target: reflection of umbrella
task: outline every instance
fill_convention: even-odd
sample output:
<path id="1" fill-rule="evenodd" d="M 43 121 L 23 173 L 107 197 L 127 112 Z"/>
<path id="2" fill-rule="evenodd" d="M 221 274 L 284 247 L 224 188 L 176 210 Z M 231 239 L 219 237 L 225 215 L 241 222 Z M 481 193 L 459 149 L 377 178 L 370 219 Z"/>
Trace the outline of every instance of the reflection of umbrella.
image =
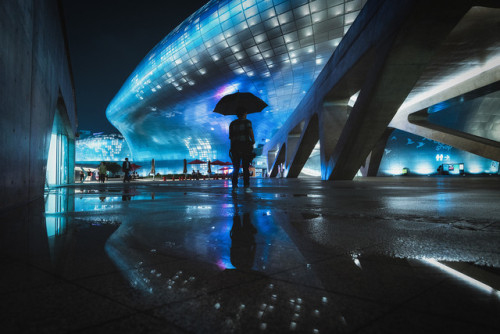
<path id="1" fill-rule="evenodd" d="M 189 164 L 204 164 L 207 162 L 197 159 L 195 160 L 194 160 L 188 163 Z"/>
<path id="2" fill-rule="evenodd" d="M 133 162 L 130 166 L 130 168 L 133 172 L 134 171 L 138 169 L 142 167 L 141 166 L 134 163 Z"/>
<path id="3" fill-rule="evenodd" d="M 211 164 L 210 159 L 208 162 L 208 166 L 207 173 L 211 173 L 212 172 L 211 169 Z"/>
<path id="4" fill-rule="evenodd" d="M 221 98 L 215 107 L 214 112 L 224 115 L 236 115 L 238 109 L 244 108 L 247 113 L 256 113 L 261 111 L 268 106 L 266 103 L 252 93 L 244 92 L 238 92 L 233 94 L 227 95 Z"/>
<path id="5" fill-rule="evenodd" d="M 187 161 L 188 160 L 184 159 L 183 164 L 183 174 L 187 174 Z"/>

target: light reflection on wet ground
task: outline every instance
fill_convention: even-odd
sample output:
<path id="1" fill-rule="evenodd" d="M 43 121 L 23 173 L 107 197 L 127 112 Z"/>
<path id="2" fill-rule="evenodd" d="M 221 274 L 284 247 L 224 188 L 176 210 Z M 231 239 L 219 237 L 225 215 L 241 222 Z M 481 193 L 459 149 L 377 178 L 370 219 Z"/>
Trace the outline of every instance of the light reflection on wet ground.
<path id="1" fill-rule="evenodd" d="M 47 326 L 62 331 L 82 330 L 194 332 L 294 332 L 319 333 L 343 332 L 472 331 L 492 332 L 500 329 L 499 310 L 500 229 L 498 199 L 499 179 L 455 179 L 382 179 L 332 183 L 312 180 L 259 180 L 253 194 L 231 194 L 226 182 L 217 181 L 80 185 L 53 190 L 46 195 L 44 216 L 31 212 L 30 224 L 38 224 L 36 242 L 23 240 L 38 251 L 14 252 L 3 258 L 8 268 L 22 278 L 4 285 L 1 292 L 14 303 L 11 327 L 27 332 L 39 325 L 34 321 L 20 321 L 22 312 L 35 312 L 37 296 L 48 294 Z M 87 317 L 74 316 L 73 310 L 85 310 Z M 78 296 L 76 304 L 68 308 L 64 300 L 74 300 Z M 34 282 L 28 276 L 43 278 Z"/>

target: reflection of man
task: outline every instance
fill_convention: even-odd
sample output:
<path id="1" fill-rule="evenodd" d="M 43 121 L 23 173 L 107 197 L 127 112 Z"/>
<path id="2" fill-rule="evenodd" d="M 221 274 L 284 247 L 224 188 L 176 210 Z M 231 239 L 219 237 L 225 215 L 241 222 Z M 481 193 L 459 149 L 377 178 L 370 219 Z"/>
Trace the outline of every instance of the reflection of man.
<path id="1" fill-rule="evenodd" d="M 131 188 L 130 190 L 129 186 L 125 186 L 124 193 L 123 191 L 122 197 L 122 201 L 130 201 L 132 197 L 131 192 Z"/>
<path id="2" fill-rule="evenodd" d="M 252 268 L 254 261 L 256 249 L 255 235 L 257 231 L 250 221 L 250 214 L 246 212 L 243 216 L 243 222 L 241 222 L 240 216 L 236 214 L 233 217 L 233 225 L 230 234 L 232 241 L 230 252 L 230 258 L 231 262 L 236 269 L 249 270 Z"/>
<path id="3" fill-rule="evenodd" d="M 238 178 L 240 163 L 243 169 L 243 174 L 245 191 L 249 193 L 252 192 L 249 182 L 249 166 L 252 159 L 253 145 L 255 142 L 254 135 L 251 122 L 246 119 L 247 113 L 245 109 L 240 107 L 236 112 L 238 118 L 231 123 L 229 127 L 229 137 L 231 141 L 230 157 L 231 157 L 233 164 L 232 188 L 234 192 L 238 186 Z"/>
<path id="4" fill-rule="evenodd" d="M 124 177 L 123 182 L 127 182 L 126 181 L 130 182 L 130 173 L 131 165 L 127 158 L 125 158 L 125 160 L 122 165 L 122 170 L 125 174 Z"/>

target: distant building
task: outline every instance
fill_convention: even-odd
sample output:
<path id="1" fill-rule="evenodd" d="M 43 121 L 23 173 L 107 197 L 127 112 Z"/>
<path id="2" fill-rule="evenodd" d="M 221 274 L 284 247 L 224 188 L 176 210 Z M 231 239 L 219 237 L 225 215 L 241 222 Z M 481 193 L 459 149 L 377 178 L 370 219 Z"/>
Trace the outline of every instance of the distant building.
<path id="1" fill-rule="evenodd" d="M 131 158 L 131 152 L 123 136 L 119 134 L 115 134 L 93 133 L 90 131 L 81 130 L 83 131 L 79 131 L 79 136 L 76 141 L 76 162 L 101 161 L 122 161 L 126 157 Z"/>

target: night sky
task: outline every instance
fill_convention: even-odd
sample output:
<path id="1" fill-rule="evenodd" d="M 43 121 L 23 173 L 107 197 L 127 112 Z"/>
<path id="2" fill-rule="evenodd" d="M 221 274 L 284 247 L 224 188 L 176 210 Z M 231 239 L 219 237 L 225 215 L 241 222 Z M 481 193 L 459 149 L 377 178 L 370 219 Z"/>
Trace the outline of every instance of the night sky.
<path id="1" fill-rule="evenodd" d="M 78 120 L 78 129 L 96 132 L 119 133 L 105 117 L 105 109 L 128 77 L 147 53 L 171 31 L 189 16 L 209 1 L 205 0 L 189 0 L 185 1 L 153 0 L 128 1 L 118 0 L 88 0 L 84 1 L 62 0 L 68 36 L 71 60 L 75 84 Z"/>

